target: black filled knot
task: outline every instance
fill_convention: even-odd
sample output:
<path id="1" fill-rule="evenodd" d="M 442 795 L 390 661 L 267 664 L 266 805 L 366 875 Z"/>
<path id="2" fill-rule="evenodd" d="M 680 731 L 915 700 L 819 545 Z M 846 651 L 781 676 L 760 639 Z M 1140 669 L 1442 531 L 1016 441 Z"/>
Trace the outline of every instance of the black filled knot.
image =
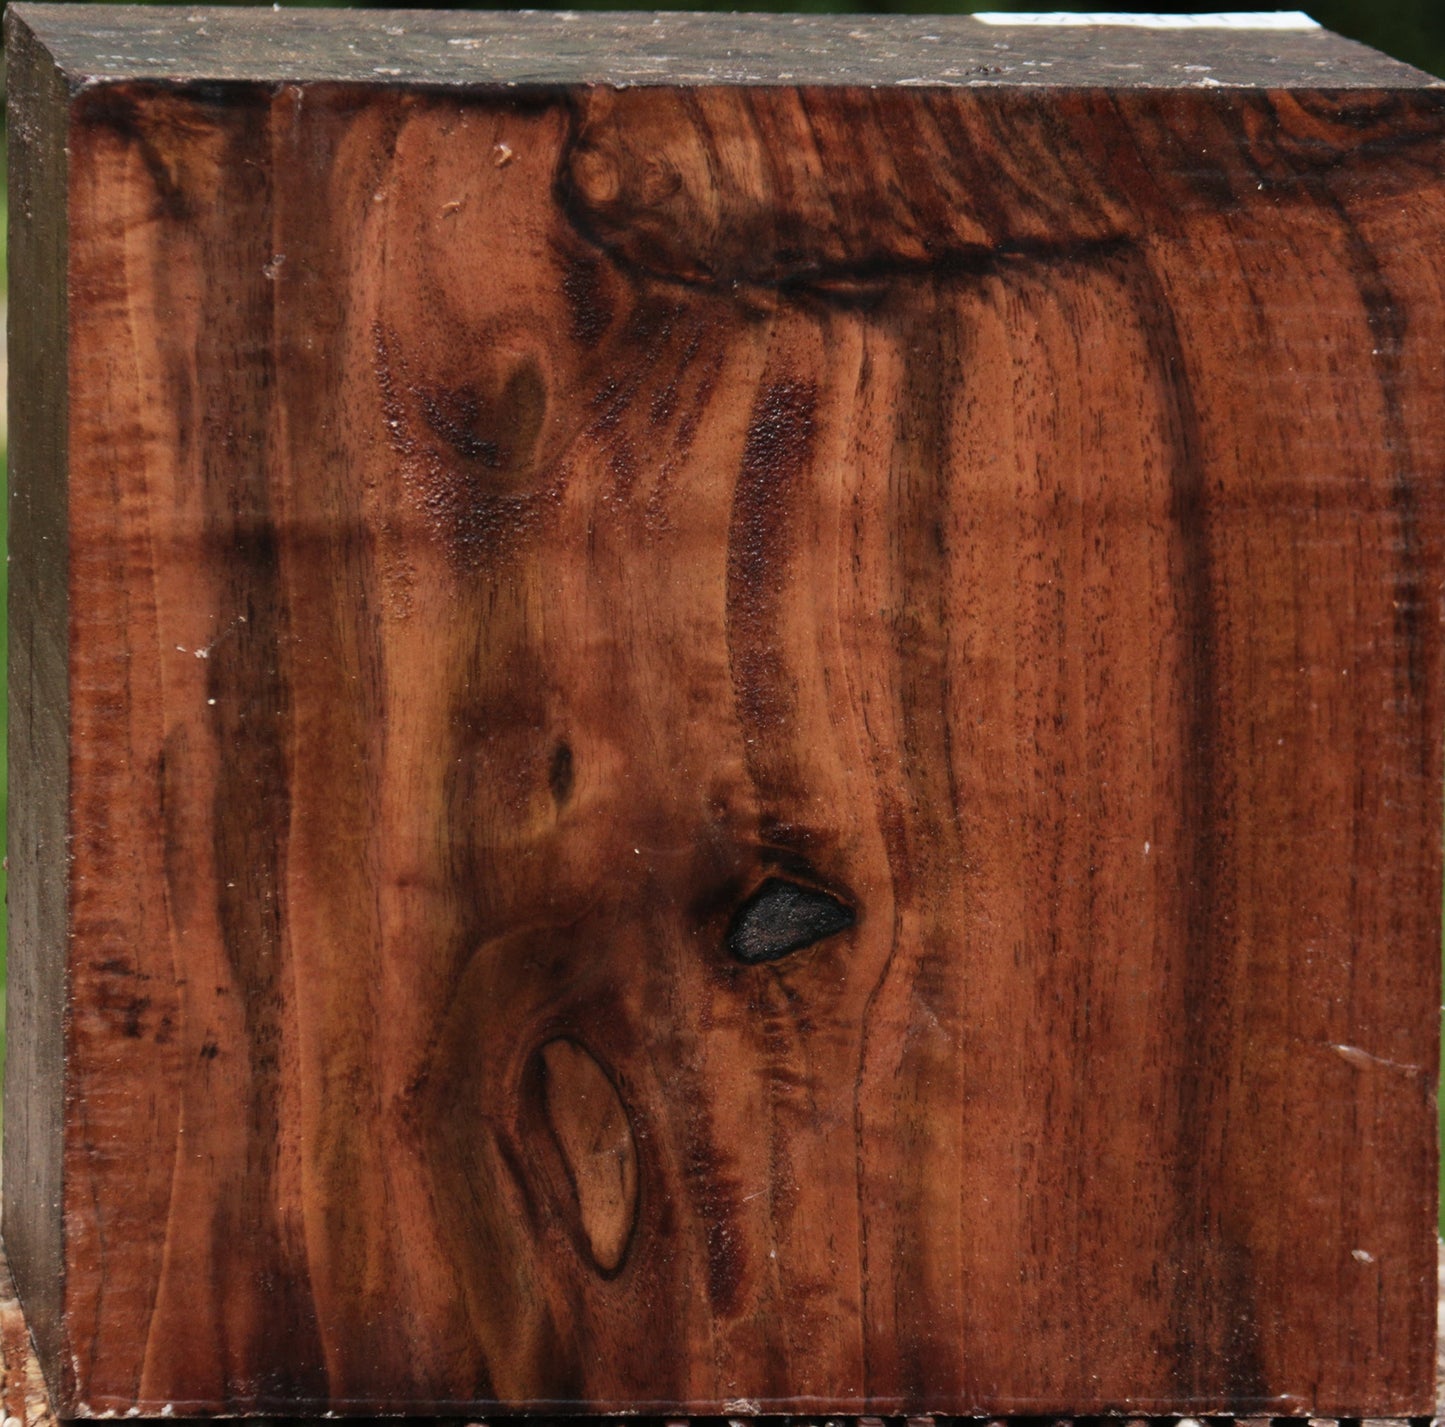
<path id="1" fill-rule="evenodd" d="M 727 933 L 727 950 L 739 960 L 749 965 L 774 961 L 853 926 L 856 920 L 854 911 L 836 898 L 824 892 L 779 878 L 769 878 L 741 905 L 732 920 Z"/>

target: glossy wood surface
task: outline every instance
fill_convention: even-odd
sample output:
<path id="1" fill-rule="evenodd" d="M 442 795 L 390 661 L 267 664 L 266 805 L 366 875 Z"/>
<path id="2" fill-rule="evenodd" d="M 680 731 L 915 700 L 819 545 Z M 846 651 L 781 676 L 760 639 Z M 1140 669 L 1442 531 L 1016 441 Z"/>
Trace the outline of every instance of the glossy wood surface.
<path id="1" fill-rule="evenodd" d="M 1441 586 L 1445 401 L 1440 92 L 721 87 L 438 92 L 371 84 L 127 84 L 84 88 L 69 109 L 69 924 L 63 1396 L 71 1412 L 494 1411 L 1405 1414 L 1431 1411 L 1434 1338 L 1433 1166 L 1440 887 Z"/>
<path id="2" fill-rule="evenodd" d="M 0 1402 L 17 1427 L 56 1427 L 58 1422 L 28 1330 L 28 1324 L 0 1246 Z M 836 1417 L 791 1418 L 797 1427 L 887 1427 L 887 1419 L 866 1416 L 842 1418 Z M 632 1417 L 636 1427 L 690 1427 L 706 1425 L 696 1419 Z M 392 1420 L 404 1427 L 449 1427 L 456 1419 L 410 1418 Z M 1445 1365 L 1437 1351 L 1436 1376 L 1437 1403 L 1445 1406 Z M 1166 1419 L 1119 1419 L 1120 1427 L 1167 1427 Z M 315 1427 L 325 1419 L 285 1418 L 286 1427 Z M 960 1421 L 960 1427 L 998 1427 L 999 1419 L 976 1419 Z M 1373 1419 L 1378 1427 L 1408 1427 L 1409 1419 Z M 1264 1427 L 1270 1419 L 1237 1419 L 1239 1427 Z M 935 1419 L 913 1419 L 916 1427 L 931 1427 Z M 1221 1427 L 1235 1427 L 1235 1419 L 1216 1419 Z M 1324 1420 L 1321 1427 L 1336 1427 L 1333 1421 Z"/>

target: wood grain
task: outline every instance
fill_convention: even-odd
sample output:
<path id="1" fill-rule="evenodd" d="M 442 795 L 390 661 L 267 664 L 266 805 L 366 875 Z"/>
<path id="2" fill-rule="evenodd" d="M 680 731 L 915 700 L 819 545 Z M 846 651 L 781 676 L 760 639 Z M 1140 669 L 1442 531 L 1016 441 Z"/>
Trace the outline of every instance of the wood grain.
<path id="1" fill-rule="evenodd" d="M 3 1227 L 10 1258 L 26 1284 L 29 1319 L 51 1380 L 58 1378 L 63 1350 L 62 1221 L 65 1068 L 69 696 L 67 658 L 67 338 L 66 85 L 43 47 L 24 25 L 8 24 L 6 38 L 9 285 L 16 297 L 8 312 L 8 659 L 7 943 L 5 1002 L 4 1176 L 12 1191 L 4 1200 Z"/>
<path id="2" fill-rule="evenodd" d="M 1426 1414 L 1433 1404 L 1435 1084 L 1439 951 L 1445 294 L 1441 290 L 1441 90 L 804 86 L 487 87 L 113 80 L 69 99 L 69 1015 L 66 1055 L 62 1412 L 657 1412 Z"/>
<path id="3" fill-rule="evenodd" d="M 0 1245 L 0 1404 L 11 1427 L 56 1427 L 57 1419 L 49 1399 L 42 1371 L 30 1340 L 26 1319 Z M 884 1427 L 884 1419 L 875 1417 L 794 1419 L 802 1427 Z M 449 1427 L 448 1419 L 412 1419 L 392 1419 L 401 1427 Z M 691 1427 L 690 1422 L 668 1424 L 667 1419 L 633 1418 L 639 1427 Z M 1437 1359 L 1437 1401 L 1445 1405 L 1445 1359 Z M 1367 1419 L 1363 1427 L 1407 1427 L 1408 1419 Z M 296 1427 L 326 1419 L 291 1419 L 281 1419 L 282 1427 Z M 933 1427 L 934 1418 L 914 1419 L 914 1427 Z M 1262 1427 L 1262 1419 L 1244 1419 L 1240 1427 Z M 1144 1427 L 1140 1419 L 1128 1422 L 1126 1427 Z M 976 1419 L 977 1427 L 985 1427 L 985 1419 Z M 1220 1427 L 1232 1427 L 1227 1418 Z M 1333 1423 L 1323 1422 L 1320 1427 L 1333 1427 Z"/>

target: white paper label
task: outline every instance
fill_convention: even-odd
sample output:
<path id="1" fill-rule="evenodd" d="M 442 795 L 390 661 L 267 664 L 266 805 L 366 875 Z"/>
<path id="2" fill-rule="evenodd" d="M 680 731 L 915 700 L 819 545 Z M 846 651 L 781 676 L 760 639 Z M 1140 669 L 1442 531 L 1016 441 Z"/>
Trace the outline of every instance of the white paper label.
<path id="1" fill-rule="evenodd" d="M 1043 13 L 975 12 L 974 18 L 986 24 L 1004 26 L 1111 26 L 1174 30 L 1215 29 L 1280 31 L 1319 29 L 1319 24 L 1303 12 L 1294 11 L 1199 14 L 1144 14 L 1101 12 L 1063 12 Z"/>

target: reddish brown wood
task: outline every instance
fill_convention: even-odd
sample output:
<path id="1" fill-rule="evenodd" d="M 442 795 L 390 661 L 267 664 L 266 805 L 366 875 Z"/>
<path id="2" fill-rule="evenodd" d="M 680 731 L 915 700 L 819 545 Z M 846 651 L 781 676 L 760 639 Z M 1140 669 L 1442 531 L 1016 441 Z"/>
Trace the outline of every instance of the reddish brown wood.
<path id="1" fill-rule="evenodd" d="M 0 1398 L 10 1427 L 56 1427 L 57 1418 L 50 1403 L 41 1369 L 29 1338 L 25 1316 L 0 1245 Z M 885 1419 L 875 1417 L 835 1418 L 793 1419 L 802 1427 L 884 1427 Z M 691 1420 L 632 1418 L 637 1427 L 691 1427 Z M 446 1419 L 392 1419 L 404 1427 L 443 1427 Z M 1437 1360 L 1437 1401 L 1445 1405 L 1445 1364 Z M 1368 1419 L 1365 1427 L 1406 1427 L 1406 1419 Z M 935 1418 L 908 1418 L 908 1427 L 934 1427 Z M 1271 1419 L 1239 1419 L 1239 1427 L 1266 1427 Z M 1133 1419 L 1127 1427 L 1144 1427 L 1143 1419 Z M 985 1427 L 984 1419 L 976 1419 L 977 1427 Z M 1067 1421 L 1058 1427 L 1073 1427 Z M 299 1424 L 307 1419 L 291 1419 Z M 1220 1427 L 1231 1427 L 1226 1420 Z"/>
<path id="2" fill-rule="evenodd" d="M 1276 87 L 1088 83 L 1090 58 L 1050 82 L 647 84 L 415 85 L 339 80 L 104 76 L 68 98 L 68 616 L 68 921 L 67 964 L 62 1322 L 51 1348 L 64 1412 L 490 1411 L 1409 1414 L 1432 1410 L 1434 1092 L 1439 958 L 1445 293 L 1440 272 L 1442 90 L 1371 59 L 1329 92 L 1286 63 Z"/>

